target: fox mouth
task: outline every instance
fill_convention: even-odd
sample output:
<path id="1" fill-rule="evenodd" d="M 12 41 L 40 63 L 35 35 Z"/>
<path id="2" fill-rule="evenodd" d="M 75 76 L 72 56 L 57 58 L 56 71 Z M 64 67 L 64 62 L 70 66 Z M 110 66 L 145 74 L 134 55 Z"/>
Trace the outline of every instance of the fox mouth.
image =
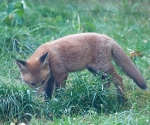
<path id="1" fill-rule="evenodd" d="M 38 89 L 45 86 L 46 82 L 46 80 L 41 80 L 43 81 L 38 84 L 34 83 L 29 83 L 27 84 L 33 88 Z"/>
<path id="2" fill-rule="evenodd" d="M 37 84 L 33 82 L 34 83 L 31 83 L 27 81 L 22 77 L 21 78 L 23 82 L 24 83 L 25 83 L 33 89 L 40 90 L 41 91 L 42 90 L 43 91 L 49 78 L 50 78 L 50 74 L 48 75 L 47 76 L 47 77 L 39 83 Z"/>
<path id="3" fill-rule="evenodd" d="M 41 80 L 43 81 L 38 84 L 32 87 L 39 89 L 38 88 L 44 87 L 42 86 L 46 86 L 45 85 L 46 80 Z"/>
<path id="4" fill-rule="evenodd" d="M 22 78 L 23 83 L 24 83 L 31 87 L 32 88 L 39 88 L 44 86 L 46 81 L 47 80 L 41 80 L 43 81 L 38 84 L 34 83 L 30 83 L 25 80 Z"/>
<path id="5" fill-rule="evenodd" d="M 32 87 L 37 89 L 40 90 L 41 90 L 42 87 L 42 89 L 45 88 L 47 82 L 50 76 L 49 74 L 47 77 L 38 84 L 37 85 L 33 83 L 31 83 Z M 33 84 L 33 85 L 32 86 L 32 84 Z"/>

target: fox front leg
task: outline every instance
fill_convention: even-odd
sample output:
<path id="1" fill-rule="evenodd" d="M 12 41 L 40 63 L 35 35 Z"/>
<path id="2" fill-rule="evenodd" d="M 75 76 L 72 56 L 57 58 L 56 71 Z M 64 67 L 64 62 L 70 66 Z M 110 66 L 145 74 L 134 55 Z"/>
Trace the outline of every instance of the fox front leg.
<path id="1" fill-rule="evenodd" d="M 68 76 L 68 73 L 63 73 L 63 74 L 56 76 L 55 90 L 56 94 L 55 92 L 55 97 L 58 97 L 57 89 L 59 89 L 61 87 L 65 87 L 66 80 Z"/>
<path id="2" fill-rule="evenodd" d="M 51 76 L 48 81 L 46 86 L 45 87 L 45 98 L 46 102 L 47 100 L 52 98 L 52 96 L 54 88 L 55 81 L 54 77 Z"/>

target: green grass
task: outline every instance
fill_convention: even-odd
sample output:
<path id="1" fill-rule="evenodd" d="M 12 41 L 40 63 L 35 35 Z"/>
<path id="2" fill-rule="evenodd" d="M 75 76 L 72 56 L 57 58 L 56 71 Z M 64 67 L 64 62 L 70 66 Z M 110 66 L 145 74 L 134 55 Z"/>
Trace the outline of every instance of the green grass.
<path id="1" fill-rule="evenodd" d="M 130 79 L 117 67 L 117 72 L 122 76 L 125 88 L 125 92 L 129 100 L 126 104 L 122 105 L 117 103 L 117 95 L 113 84 L 108 91 L 103 90 L 103 84 L 108 81 L 103 81 L 98 78 L 93 77 L 89 72 L 85 71 L 70 74 L 67 82 L 66 89 L 63 88 L 58 90 L 59 98 L 54 98 L 47 104 L 45 104 L 42 94 L 38 94 L 33 90 L 21 83 L 19 71 L 14 61 L 16 59 L 27 59 L 34 51 L 38 46 L 45 42 L 53 40 L 69 34 L 84 32 L 91 32 L 104 33 L 115 39 L 129 56 L 131 51 L 136 51 L 140 52 L 141 56 L 135 56 L 132 60 L 140 70 L 146 80 L 148 87 L 150 87 L 150 37 L 149 35 L 150 19 L 149 15 L 150 11 L 150 4 L 149 0 L 94 0 L 90 1 L 82 0 L 43 0 L 45 1 L 37 0 L 26 0 L 23 4 L 18 0 L 9 0 L 1 1 L 0 10 L 0 47 L 0 108 L 0 124 L 4 124 L 27 122 L 31 119 L 29 123 L 34 125 L 51 124 L 61 124 L 65 125 L 74 124 L 76 125 L 81 124 L 85 125 L 89 124 L 96 125 L 150 125 L 150 92 L 144 91 L 137 87 L 134 82 Z"/>

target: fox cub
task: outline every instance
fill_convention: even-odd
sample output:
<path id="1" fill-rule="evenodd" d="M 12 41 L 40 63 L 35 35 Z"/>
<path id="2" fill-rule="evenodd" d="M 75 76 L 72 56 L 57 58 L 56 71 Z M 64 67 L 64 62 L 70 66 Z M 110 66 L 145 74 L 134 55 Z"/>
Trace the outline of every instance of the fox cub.
<path id="1" fill-rule="evenodd" d="M 92 73 L 97 74 L 101 71 L 105 73 L 104 78 L 108 75 L 111 75 L 111 81 L 115 84 L 118 94 L 121 95 L 121 99 L 126 101 L 127 99 L 124 93 L 124 89 L 122 79 L 120 75 L 116 73 L 115 69 L 111 62 L 113 58 L 116 63 L 140 88 L 145 89 L 147 88 L 145 81 L 141 74 L 130 59 L 125 53 L 119 45 L 111 38 L 103 34 L 93 33 L 82 33 L 76 34 L 66 36 L 53 41 L 54 42 L 48 42 L 41 45 L 31 56 L 27 61 L 15 60 L 15 61 L 20 70 L 21 76 L 24 82 L 30 86 L 35 88 L 39 87 L 41 91 L 45 91 L 47 97 L 51 98 L 54 89 L 58 88 L 64 85 L 64 83 L 67 78 L 69 72 L 73 72 L 82 70 L 86 68 Z"/>

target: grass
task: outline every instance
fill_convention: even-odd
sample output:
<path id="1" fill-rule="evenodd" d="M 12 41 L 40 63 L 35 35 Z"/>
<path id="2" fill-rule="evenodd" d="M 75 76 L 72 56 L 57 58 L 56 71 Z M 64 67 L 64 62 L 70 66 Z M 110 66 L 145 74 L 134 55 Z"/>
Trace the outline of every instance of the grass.
<path id="1" fill-rule="evenodd" d="M 113 84 L 108 92 L 103 89 L 103 84 L 108 81 L 103 81 L 98 78 L 92 76 L 89 72 L 85 71 L 70 74 L 67 83 L 66 89 L 62 89 L 58 90 L 60 97 L 52 99 L 49 104 L 45 104 L 42 94 L 39 94 L 20 82 L 20 75 L 16 65 L 15 64 L 14 59 L 27 59 L 34 51 L 38 46 L 45 42 L 53 40 L 69 34 L 84 32 L 94 32 L 103 33 L 108 35 L 115 39 L 129 56 L 131 51 L 139 52 L 142 56 L 135 56 L 131 59 L 140 70 L 146 80 L 148 87 L 150 87 L 150 49 L 149 51 L 150 43 L 149 31 L 150 23 L 150 19 L 149 15 L 150 11 L 150 4 L 149 0 L 140 0 L 136 1 L 132 0 L 113 0 L 115 1 L 107 0 L 95 0 L 91 1 L 77 0 L 78 1 L 68 0 L 63 1 L 61 0 L 43 0 L 45 1 L 37 0 L 28 0 L 21 2 L 18 0 L 7 0 L 1 1 L 0 10 L 1 8 L 0 19 L 0 47 L 0 97 L 0 124 L 6 125 L 12 123 L 28 122 L 33 125 L 52 124 L 62 124 L 66 125 L 73 124 L 81 124 L 85 125 L 89 124 L 98 125 L 146 125 L 150 124 L 150 93 L 139 89 L 132 80 L 127 77 L 118 67 L 117 70 L 123 79 L 126 94 L 129 100 L 126 104 L 122 105 L 118 104 L 116 100 L 117 95 Z"/>

